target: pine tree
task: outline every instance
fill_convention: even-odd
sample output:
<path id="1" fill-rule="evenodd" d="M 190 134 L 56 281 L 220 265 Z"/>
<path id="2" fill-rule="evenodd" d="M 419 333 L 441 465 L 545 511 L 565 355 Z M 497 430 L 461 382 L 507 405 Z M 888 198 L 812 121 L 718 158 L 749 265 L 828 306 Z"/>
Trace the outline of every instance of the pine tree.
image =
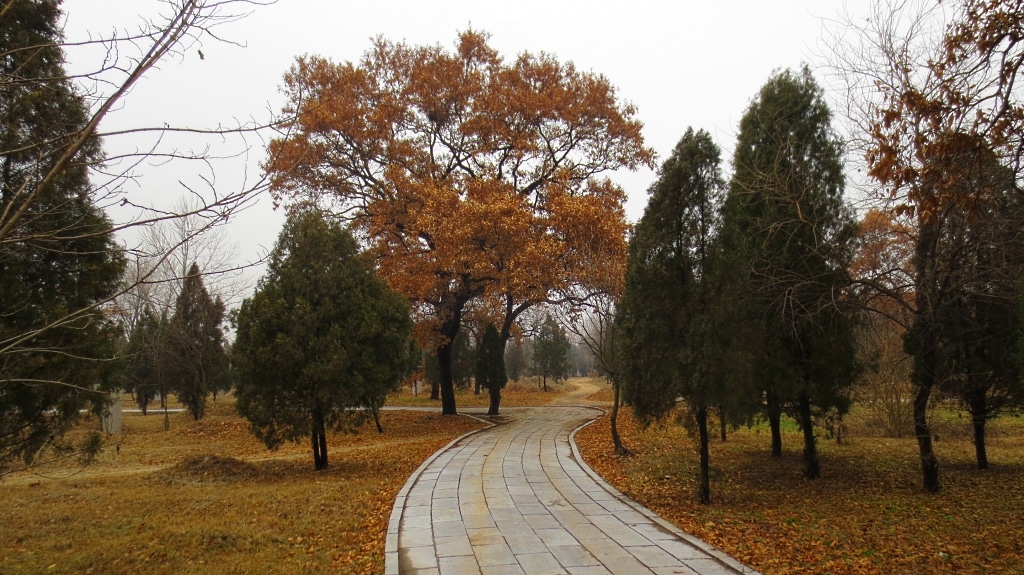
<path id="1" fill-rule="evenodd" d="M 121 383 L 116 364 L 109 361 L 114 355 L 118 332 L 98 307 L 115 293 L 125 264 L 113 239 L 109 220 L 93 203 L 87 168 L 101 159 L 100 141 L 93 139 L 44 186 L 42 179 L 87 123 L 88 108 L 63 69 L 60 3 L 52 0 L 28 0 L 6 3 L 0 23 L 0 227 L 4 228 L 0 255 L 0 474 L 19 458 L 31 462 L 45 446 L 59 444 L 64 433 L 79 417 L 80 410 L 103 411 L 108 400 L 106 392 Z"/>
<path id="2" fill-rule="evenodd" d="M 798 74 L 788 70 L 771 76 L 743 116 L 734 157 L 734 173 L 723 210 L 724 246 L 735 273 L 745 274 L 733 305 L 747 313 L 747 324 L 757 326 L 761 368 L 755 370 L 765 394 L 773 441 L 772 454 L 781 456 L 780 413 L 789 408 L 804 431 L 805 477 L 820 477 L 813 427 L 814 414 L 830 409 L 845 411 L 849 401 L 846 393 L 855 373 L 853 333 L 844 290 L 848 285 L 846 269 L 852 256 L 853 218 L 843 199 L 844 181 L 841 142 L 831 127 L 831 114 L 820 89 L 805 66 Z"/>
<path id="3" fill-rule="evenodd" d="M 182 285 L 182 290 L 177 299 L 174 314 L 171 318 L 164 351 L 167 355 L 167 376 L 175 393 L 197 421 L 204 416 L 207 397 L 216 387 L 222 386 L 227 377 L 227 358 L 223 345 L 223 333 L 221 327 L 225 313 L 224 304 L 218 299 L 211 298 L 204 285 L 199 267 L 193 263 Z"/>
<path id="4" fill-rule="evenodd" d="M 724 318 L 716 264 L 719 212 L 725 185 L 720 172 L 720 151 L 706 131 L 687 130 L 659 171 L 658 180 L 650 187 L 648 204 L 632 238 L 626 278 L 626 290 L 617 318 L 620 369 L 626 400 L 644 424 L 667 416 L 683 398 L 694 423 L 699 455 L 698 500 L 703 503 L 710 502 L 710 484 L 708 411 L 713 407 L 729 406 L 728 414 L 745 415 L 753 401 L 748 390 L 739 385 L 741 378 L 727 377 L 723 367 L 730 363 L 737 333 Z"/>
<path id="5" fill-rule="evenodd" d="M 160 322 L 151 309 L 146 308 L 142 313 L 129 339 L 126 352 L 126 365 L 124 390 L 132 394 L 143 415 L 147 415 L 149 405 L 156 397 L 160 389 L 160 368 L 159 361 L 161 330 Z"/>
<path id="6" fill-rule="evenodd" d="M 553 377 L 556 382 L 568 373 L 568 353 L 570 344 L 564 330 L 549 313 L 545 317 L 535 341 L 534 354 L 534 362 L 537 372 L 542 378 L 543 390 L 547 391 L 547 377 Z"/>
<path id="7" fill-rule="evenodd" d="M 315 468 L 321 470 L 328 468 L 327 431 L 351 431 L 377 412 L 389 392 L 397 388 L 406 369 L 412 325 L 406 300 L 375 276 L 372 258 L 358 252 L 358 245 L 347 230 L 317 211 L 295 213 L 288 219 L 271 255 L 268 270 L 253 296 L 244 301 L 238 314 L 237 336 L 233 348 L 233 359 L 238 371 L 237 395 L 239 413 L 250 421 L 252 432 L 272 450 L 284 442 L 310 438 Z"/>

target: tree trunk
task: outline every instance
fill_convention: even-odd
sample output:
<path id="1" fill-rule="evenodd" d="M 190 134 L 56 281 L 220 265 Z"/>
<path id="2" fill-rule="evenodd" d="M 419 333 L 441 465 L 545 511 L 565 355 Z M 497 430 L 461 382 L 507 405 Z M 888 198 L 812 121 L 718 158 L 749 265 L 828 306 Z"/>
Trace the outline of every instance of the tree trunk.
<path id="1" fill-rule="evenodd" d="M 442 404 L 442 415 L 457 415 L 451 361 L 454 336 L 448 342 L 442 345 L 437 348 L 440 386 L 440 397 Z"/>
<path id="2" fill-rule="evenodd" d="M 719 417 L 720 431 L 720 437 L 722 443 L 727 442 L 727 426 L 724 407 L 720 406 L 718 410 Z"/>
<path id="3" fill-rule="evenodd" d="M 441 313 L 444 318 L 439 327 L 439 333 L 442 337 L 444 342 L 437 349 L 439 376 L 440 397 L 442 404 L 442 415 L 457 415 L 452 367 L 452 354 L 456 338 L 460 330 L 462 309 L 469 297 L 464 299 L 453 296 L 448 296 L 449 303 L 441 307 Z"/>
<path id="4" fill-rule="evenodd" d="M 987 454 L 985 432 L 985 428 L 987 420 L 987 403 L 984 391 L 972 393 L 969 407 L 971 412 L 977 465 L 978 469 L 989 469 Z"/>
<path id="5" fill-rule="evenodd" d="M 431 389 L 430 400 L 440 400 L 440 387 L 438 381 L 431 381 Z"/>
<path id="6" fill-rule="evenodd" d="M 924 489 L 929 492 L 938 492 L 940 488 L 938 461 L 933 451 L 932 438 L 927 421 L 927 406 L 932 386 L 925 386 L 919 385 L 914 400 L 913 409 L 914 429 L 919 449 Z"/>
<path id="7" fill-rule="evenodd" d="M 769 391 L 766 393 L 767 411 L 771 434 L 771 457 L 782 457 L 781 415 L 781 406 L 778 401 L 773 392 Z"/>
<path id="8" fill-rule="evenodd" d="M 614 448 L 615 453 L 620 456 L 627 456 L 632 454 L 625 446 L 622 441 L 617 428 L 617 419 L 620 403 L 621 387 L 615 379 L 612 379 L 613 395 L 613 403 L 610 418 L 610 425 Z"/>
<path id="9" fill-rule="evenodd" d="M 494 416 L 499 415 L 499 409 L 501 397 L 501 388 L 496 386 L 488 389 L 489 395 L 489 406 L 487 414 L 489 416 Z"/>
<path id="10" fill-rule="evenodd" d="M 324 418 L 322 413 L 318 408 L 313 410 L 312 414 L 313 420 L 312 425 L 311 442 L 312 446 L 315 470 L 319 471 L 328 469 L 328 460 Z"/>
<path id="11" fill-rule="evenodd" d="M 937 222 L 921 219 L 918 224 L 918 237 L 914 255 L 915 275 L 915 304 L 914 323 L 908 336 L 913 335 L 917 339 L 907 349 L 915 359 L 912 374 L 912 382 L 915 388 L 913 407 L 914 432 L 918 443 L 924 490 L 930 492 L 940 492 L 938 460 L 933 451 L 932 438 L 927 420 L 927 408 L 931 392 L 936 380 L 938 338 L 936 333 L 935 306 L 939 304 L 936 292 L 936 248 L 939 235 Z"/>
<path id="12" fill-rule="evenodd" d="M 798 408 L 800 423 L 804 437 L 804 448 L 803 452 L 804 460 L 804 475 L 805 479 L 818 479 L 822 476 L 816 448 L 816 442 L 814 434 L 813 421 L 810 398 L 807 393 L 801 393 Z"/>
<path id="13" fill-rule="evenodd" d="M 384 430 L 380 422 L 379 414 L 380 410 L 377 406 L 370 409 L 378 433 L 383 434 Z"/>
<path id="14" fill-rule="evenodd" d="M 543 374 L 542 377 L 542 387 L 544 392 L 547 392 L 548 390 L 547 386 L 546 385 L 546 374 Z"/>
<path id="15" fill-rule="evenodd" d="M 707 407 L 702 405 L 697 410 L 696 415 L 699 445 L 699 467 L 698 500 L 700 504 L 710 504 L 709 444 L 708 418 Z"/>

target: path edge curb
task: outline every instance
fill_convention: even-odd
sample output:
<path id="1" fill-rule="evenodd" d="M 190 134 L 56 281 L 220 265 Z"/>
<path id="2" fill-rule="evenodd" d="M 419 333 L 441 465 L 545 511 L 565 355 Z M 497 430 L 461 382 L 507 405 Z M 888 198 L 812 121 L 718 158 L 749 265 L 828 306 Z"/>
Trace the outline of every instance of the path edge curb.
<path id="1" fill-rule="evenodd" d="M 700 549 L 725 566 L 744 575 L 761 575 L 760 573 L 706 542 L 680 529 L 651 510 L 630 498 L 609 484 L 585 462 L 579 450 L 575 440 L 576 434 L 585 427 L 597 421 L 602 416 L 598 416 L 576 427 L 569 435 L 569 442 L 573 456 L 582 469 L 599 485 L 609 493 L 627 505 L 656 523 L 663 528 L 679 537 L 688 543 Z M 603 416 L 607 416 L 607 410 L 595 406 L 581 405 L 601 412 Z M 393 574 L 389 573 L 385 575 L 399 575 L 397 571 Z"/>
<path id="2" fill-rule="evenodd" d="M 388 524 L 385 541 L 385 558 L 384 575 L 400 575 L 399 562 L 399 530 L 401 519 L 403 515 L 408 494 L 426 468 L 444 452 L 459 442 L 472 435 L 488 430 L 497 424 L 472 414 L 458 412 L 458 416 L 468 417 L 486 423 L 485 427 L 468 432 L 454 439 L 433 453 L 412 473 L 396 496 Z"/>

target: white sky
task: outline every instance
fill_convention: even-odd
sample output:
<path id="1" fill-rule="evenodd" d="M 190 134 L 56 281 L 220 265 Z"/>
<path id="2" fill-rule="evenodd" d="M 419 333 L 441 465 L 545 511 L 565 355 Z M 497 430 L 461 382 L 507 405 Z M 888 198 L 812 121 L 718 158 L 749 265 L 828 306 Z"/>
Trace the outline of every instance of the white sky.
<path id="1" fill-rule="evenodd" d="M 585 70 L 605 75 L 619 90 L 619 97 L 636 105 L 647 143 L 664 159 L 688 126 L 709 131 L 723 150 L 723 167 L 727 174 L 738 122 L 751 99 L 773 70 L 809 64 L 814 69 L 821 64 L 823 27 L 843 14 L 864 15 L 870 0 L 634 0 L 630 2 L 538 0 L 512 2 L 440 0 L 426 1 L 402 0 L 343 2 L 332 0 L 280 0 L 277 4 L 256 8 L 250 16 L 217 29 L 219 35 L 242 46 L 206 39 L 201 47 L 206 59 L 200 59 L 195 47 L 149 74 L 101 129 L 164 123 L 200 127 L 251 119 L 263 120 L 281 108 L 280 79 L 297 54 L 314 53 L 339 61 L 358 60 L 376 35 L 415 44 L 453 45 L 458 32 L 469 27 L 492 34 L 490 44 L 508 60 L 522 52 L 548 52 Z M 136 27 L 142 17 L 155 18 L 165 7 L 158 0 L 64 0 L 67 40 L 107 34 L 114 28 Z M 228 227 L 247 258 L 272 246 L 283 219 L 266 198 Z M 168 174 L 155 168 L 145 173 L 132 197 L 145 203 L 182 193 L 176 182 L 189 174 Z M 614 177 L 629 193 L 627 212 L 634 222 L 642 213 L 654 172 L 646 170 Z M 218 185 L 240 175 L 246 160 L 240 157 L 219 176 Z M 69 67 L 89 67 L 88 54 L 69 53 Z M 247 168 L 252 176 L 261 151 L 258 141 Z"/>

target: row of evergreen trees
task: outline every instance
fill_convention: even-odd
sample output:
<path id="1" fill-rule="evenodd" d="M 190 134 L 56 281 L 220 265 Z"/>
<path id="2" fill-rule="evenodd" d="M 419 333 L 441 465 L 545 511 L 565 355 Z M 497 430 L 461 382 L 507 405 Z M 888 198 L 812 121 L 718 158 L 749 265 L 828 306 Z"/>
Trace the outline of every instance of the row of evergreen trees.
<path id="1" fill-rule="evenodd" d="M 867 243 L 860 241 L 855 213 L 844 200 L 843 144 L 831 125 L 831 113 L 808 68 L 775 73 L 764 85 L 742 117 L 729 184 L 722 178 L 720 151 L 707 132 L 688 130 L 661 168 L 658 179 L 649 190 L 648 204 L 631 240 L 625 294 L 617 314 L 624 397 L 644 423 L 664 416 L 682 402 L 692 414 L 700 453 L 699 501 L 710 501 L 708 415 L 712 409 L 737 425 L 760 415 L 770 423 L 772 456 L 783 453 L 779 419 L 786 413 L 797 421 L 803 433 L 804 477 L 820 478 L 814 424 L 823 414 L 845 414 L 850 406 L 850 389 L 860 370 L 871 367 L 858 360 L 858 329 L 883 323 L 873 319 L 892 311 L 870 305 L 880 293 L 891 297 L 883 282 L 851 275 L 851 264 Z M 939 256 L 926 265 L 943 270 L 945 303 L 926 340 L 912 329 L 905 335 L 906 352 L 917 361 L 941 367 L 936 374 L 950 394 L 961 399 L 981 424 L 1000 410 L 1024 400 L 1015 351 L 1020 349 L 1021 244 L 1018 231 L 1024 222 L 1011 182 L 1002 181 L 1003 191 L 987 209 L 985 222 L 952 217 L 928 244 Z M 964 185 L 1000 186 L 993 180 Z M 975 443 L 984 446 L 983 432 Z M 885 329 L 905 329 L 893 323 Z"/>
<path id="2" fill-rule="evenodd" d="M 219 297 L 212 297 L 204 285 L 200 269 L 194 262 L 182 284 L 182 289 L 176 300 L 173 315 L 168 317 L 166 312 L 159 316 L 150 308 L 146 308 L 129 337 L 125 354 L 124 390 L 132 394 L 143 414 L 147 413 L 149 404 L 159 397 L 161 406 L 166 408 L 168 395 L 173 393 L 197 421 L 203 417 L 208 396 L 227 391 L 232 385 L 222 326 L 225 318 L 225 306 Z"/>

